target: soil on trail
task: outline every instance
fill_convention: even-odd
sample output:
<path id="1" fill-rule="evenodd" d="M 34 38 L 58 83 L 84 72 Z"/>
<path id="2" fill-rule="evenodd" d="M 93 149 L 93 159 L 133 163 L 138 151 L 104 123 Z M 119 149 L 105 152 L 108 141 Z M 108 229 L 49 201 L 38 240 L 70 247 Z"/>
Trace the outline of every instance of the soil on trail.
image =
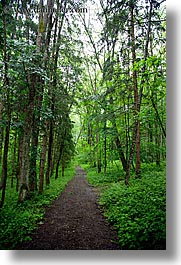
<path id="1" fill-rule="evenodd" d="M 73 180 L 70 181 L 64 191 L 56 201 L 54 201 L 52 205 L 48 207 L 45 214 L 45 218 L 42 225 L 39 226 L 31 236 L 32 240 L 24 243 L 16 249 L 24 249 L 55 250 L 76 250 L 80 249 L 85 250 L 92 250 L 96 249 L 103 250 L 118 250 L 120 248 L 117 242 L 117 235 L 115 231 L 108 223 L 101 213 L 96 202 L 97 200 L 97 194 L 93 188 L 88 183 L 86 179 L 86 172 L 79 167 L 76 167 L 76 175 Z"/>

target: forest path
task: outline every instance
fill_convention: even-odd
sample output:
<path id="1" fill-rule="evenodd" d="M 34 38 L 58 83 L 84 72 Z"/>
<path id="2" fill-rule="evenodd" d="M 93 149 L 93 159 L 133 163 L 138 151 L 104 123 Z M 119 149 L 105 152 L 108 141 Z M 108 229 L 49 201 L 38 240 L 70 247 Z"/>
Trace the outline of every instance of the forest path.
<path id="1" fill-rule="evenodd" d="M 77 166 L 76 169 L 76 176 L 70 181 L 65 189 L 57 200 L 53 202 L 53 204 L 47 208 L 43 224 L 38 227 L 32 235 L 32 240 L 24 243 L 16 249 L 29 249 L 52 250 L 75 250 L 79 249 L 86 250 L 91 250 L 95 249 L 104 250 L 111 250 L 120 249 L 118 244 L 114 243 L 117 239 L 116 232 L 108 223 L 101 213 L 101 212 L 97 205 L 97 195 L 95 191 L 88 183 L 86 179 L 86 172 L 81 167 Z"/>

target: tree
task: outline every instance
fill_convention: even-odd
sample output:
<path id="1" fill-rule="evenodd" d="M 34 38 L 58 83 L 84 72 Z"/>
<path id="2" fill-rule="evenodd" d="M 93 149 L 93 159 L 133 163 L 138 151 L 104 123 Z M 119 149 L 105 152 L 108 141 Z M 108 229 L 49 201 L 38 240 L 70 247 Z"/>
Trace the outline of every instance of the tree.
<path id="1" fill-rule="evenodd" d="M 8 63 L 7 44 L 7 35 L 6 37 L 7 31 L 7 19 L 5 9 L 5 4 L 3 1 L 2 6 L 2 18 L 3 22 L 4 42 L 3 51 L 4 55 L 3 58 L 4 68 L 4 72 L 3 89 L 6 96 L 6 111 L 7 115 L 6 119 L 5 131 L 4 148 L 2 164 L 2 177 L 1 182 L 2 182 L 1 186 L 2 190 L 2 195 L 0 203 L 0 208 L 2 208 L 4 203 L 6 187 L 7 178 L 7 174 L 8 168 L 7 169 L 8 161 L 9 142 L 10 128 L 11 116 L 10 97 L 10 90 L 8 74 Z M 1 107 L 3 110 L 3 105 L 4 105 L 1 101 Z"/>
<path id="2" fill-rule="evenodd" d="M 112 132 L 109 137 L 114 139 L 115 144 L 112 148 L 112 153 L 115 146 L 125 173 L 125 183 L 129 184 L 131 169 L 135 170 L 136 177 L 141 177 L 141 163 L 144 159 L 144 134 L 151 122 L 144 120 L 144 110 L 145 104 L 148 104 L 150 113 L 154 111 L 163 134 L 165 137 L 165 131 L 162 119 L 157 111 L 157 106 L 154 105 L 156 98 L 156 92 L 150 98 L 149 93 L 150 81 L 154 91 L 155 87 L 152 74 L 147 62 L 151 60 L 153 49 L 156 54 L 159 58 L 158 51 L 160 47 L 158 40 L 165 43 L 164 34 L 165 29 L 164 20 L 164 11 L 161 7 L 162 1 L 160 4 L 146 1 L 144 3 L 140 1 L 129 1 L 128 5 L 123 1 L 107 1 L 107 4 L 100 0 L 100 5 L 103 13 L 98 15 L 102 29 L 99 35 L 99 39 L 90 33 L 93 27 L 84 20 L 85 33 L 89 40 L 89 43 L 92 47 L 92 57 L 99 68 L 101 73 L 96 81 L 98 89 L 99 96 L 92 90 L 92 96 L 85 94 L 84 103 L 86 100 L 89 111 L 85 110 L 85 121 L 91 120 L 87 116 L 97 118 L 96 126 L 99 133 L 99 140 L 96 145 L 97 150 L 101 148 L 101 153 L 104 154 L 104 161 L 107 154 L 107 145 L 108 137 L 100 133 L 107 130 L 108 124 L 112 123 Z M 87 86 L 87 79 L 85 82 L 88 92 L 94 85 L 94 74 L 95 70 L 88 65 L 87 69 L 89 82 Z M 93 148 L 92 134 L 96 134 L 92 120 L 88 124 L 87 135 L 91 151 Z M 158 132 L 157 124 L 155 128 L 156 136 L 156 146 L 158 146 Z M 95 106 L 99 106 L 97 114 L 94 113 Z M 152 142 L 154 132 L 149 130 Z M 158 153 L 154 158 L 158 162 Z M 161 68 L 162 60 L 157 66 Z M 151 150 L 150 157 L 154 153 Z M 155 39 L 152 38 L 154 33 Z M 155 146 L 156 150 L 160 149 Z M 162 89 L 165 89 L 163 84 Z"/>

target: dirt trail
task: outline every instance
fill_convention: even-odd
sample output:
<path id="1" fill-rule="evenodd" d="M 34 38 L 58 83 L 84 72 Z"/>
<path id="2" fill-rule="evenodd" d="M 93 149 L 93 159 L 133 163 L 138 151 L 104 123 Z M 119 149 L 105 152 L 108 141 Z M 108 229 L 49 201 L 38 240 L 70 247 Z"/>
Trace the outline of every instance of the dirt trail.
<path id="1" fill-rule="evenodd" d="M 120 249 L 117 243 L 115 243 L 117 236 L 113 228 L 108 224 L 106 220 L 102 215 L 96 203 L 97 195 L 95 191 L 88 183 L 86 179 L 86 172 L 78 166 L 76 169 L 76 175 L 74 179 L 70 181 L 64 191 L 60 196 L 51 206 L 47 208 L 43 224 L 38 227 L 32 235 L 32 241 L 24 243 L 16 249 L 29 249 L 52 250 L 78 250 L 76 249 L 91 250 L 95 249 L 104 250 L 111 250 Z"/>

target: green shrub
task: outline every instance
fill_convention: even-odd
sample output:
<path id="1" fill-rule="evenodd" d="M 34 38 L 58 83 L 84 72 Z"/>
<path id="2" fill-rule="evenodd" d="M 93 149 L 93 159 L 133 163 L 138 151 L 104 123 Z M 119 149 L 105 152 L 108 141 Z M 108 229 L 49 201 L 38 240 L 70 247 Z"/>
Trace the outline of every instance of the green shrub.
<path id="1" fill-rule="evenodd" d="M 123 182 L 115 183 L 103 193 L 100 199 L 100 203 L 103 207 L 105 211 L 105 215 L 108 219 L 116 228 L 118 232 L 119 240 L 122 249 L 165 249 L 166 235 L 166 195 L 165 174 L 162 172 L 152 172 L 143 176 L 143 179 L 133 179 L 128 187 L 125 186 Z"/>
<path id="2" fill-rule="evenodd" d="M 123 170 L 118 172 L 117 169 L 113 170 L 110 173 L 109 170 L 106 174 L 102 173 L 97 174 L 96 168 L 87 168 L 83 166 L 86 170 L 87 172 L 87 178 L 90 184 L 96 186 L 102 186 L 107 185 L 111 183 L 115 183 L 121 180 L 122 179 L 124 179 L 123 174 Z"/>
<path id="3" fill-rule="evenodd" d="M 44 206 L 49 205 L 52 201 L 56 199 L 65 188 L 68 182 L 72 179 L 75 174 L 74 166 L 66 169 L 64 177 L 60 177 L 56 180 L 52 179 L 50 185 L 44 191 L 41 195 L 36 194 L 31 200 L 27 200 L 22 203 L 17 205 L 18 194 L 15 189 L 10 187 L 10 181 L 8 181 L 8 185 L 7 190 L 5 203 L 3 207 L 0 211 L 0 249 L 15 249 L 16 245 L 24 241 L 31 240 L 30 233 L 35 229 L 38 224 L 42 219 L 44 215 L 45 210 Z"/>

